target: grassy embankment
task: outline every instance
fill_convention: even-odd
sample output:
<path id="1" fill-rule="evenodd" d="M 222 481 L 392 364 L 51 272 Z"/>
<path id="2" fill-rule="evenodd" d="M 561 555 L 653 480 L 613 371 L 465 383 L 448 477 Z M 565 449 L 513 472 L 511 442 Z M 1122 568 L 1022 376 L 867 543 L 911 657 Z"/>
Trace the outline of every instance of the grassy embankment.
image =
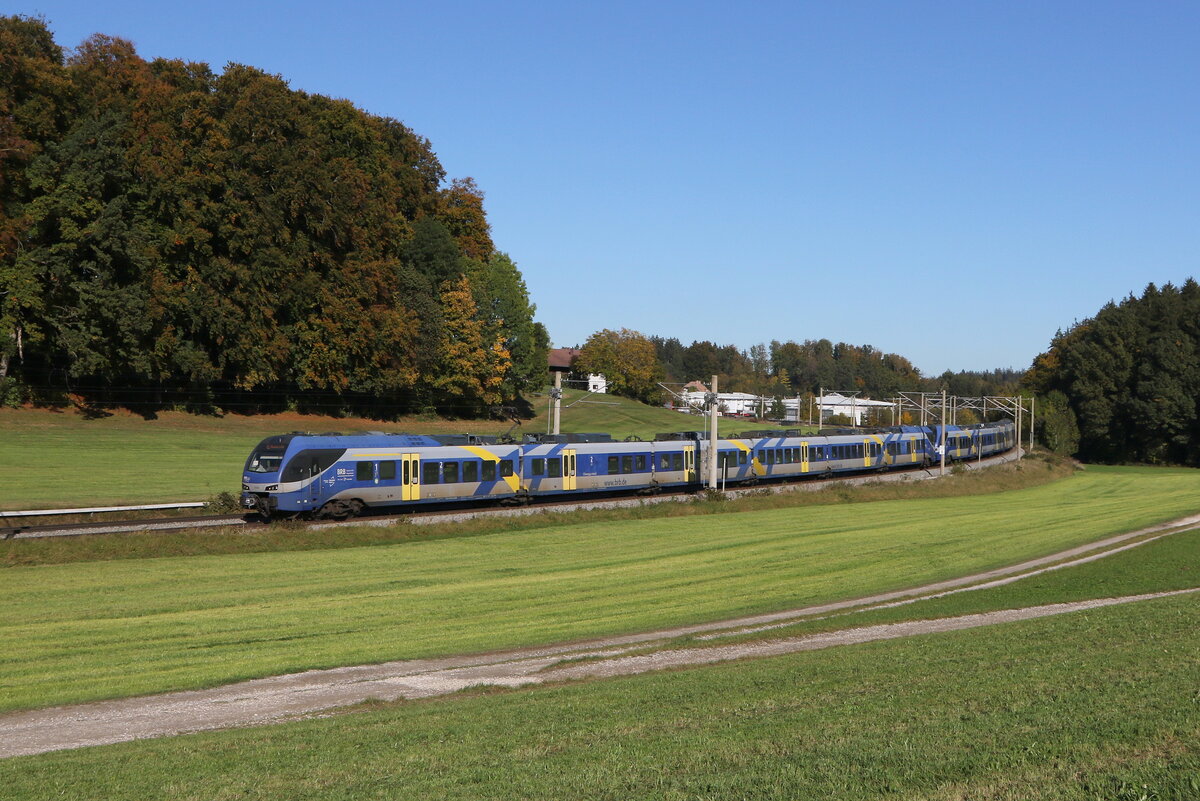
<path id="1" fill-rule="evenodd" d="M 76 563 L 4 569 L 0 596 L 0 708 L 12 709 L 201 686 L 302 669 L 533 644 L 648 629 L 791 607 L 906 587 L 1006 564 L 1196 511 L 1200 471 L 1093 468 L 1059 484 L 991 495 L 763 510 L 738 514 L 625 520 L 618 530 L 608 522 L 531 526 L 486 536 L 425 540 L 367 548 Z"/>
<path id="2" fill-rule="evenodd" d="M 1194 594 L 1000 626 L 608 681 L 512 691 L 477 691 L 434 701 L 385 705 L 334 717 L 254 729 L 204 734 L 9 760 L 4 764 L 6 794 L 15 801 L 40 798 L 177 799 L 364 798 L 794 799 L 798 798 L 1093 801 L 1191 801 L 1200 795 L 1200 607 Z M 967 593 L 974 611 L 1103 595 L 1150 593 L 1196 582 L 1200 534 L 1183 534 L 1102 560 L 1029 579 L 1022 589 L 998 588 Z M 903 615 L 921 617 L 913 605 Z"/>
<path id="3" fill-rule="evenodd" d="M 889 500 L 928 500 L 1005 492 L 1047 485 L 1074 474 L 1076 467 L 1067 461 L 1041 453 L 1018 462 L 986 469 L 953 471 L 936 481 L 869 482 L 856 485 L 834 482 L 802 491 L 777 493 L 765 490 L 723 496 L 698 496 L 685 503 L 640 503 L 635 506 L 554 511 L 545 508 L 534 516 L 494 516 L 440 524 L 379 526 L 357 525 L 312 528 L 302 523 L 280 523 L 264 528 L 207 528 L 195 530 L 134 532 L 113 535 L 0 540 L 0 567 L 28 566 L 87 561 L 334 549 L 477 536 L 585 523 L 614 526 L 632 521 L 786 509 Z"/>
<path id="4" fill-rule="evenodd" d="M 0 409 L 0 510 L 55 508 L 203 500 L 225 491 L 237 493 L 242 467 L 249 452 L 264 437 L 295 430 L 355 432 L 373 430 L 427 434 L 467 432 L 494 435 L 546 431 L 546 411 L 539 400 L 537 417 L 510 431 L 511 423 L 492 420 L 452 420 L 409 418 L 390 423 L 288 414 L 247 417 L 227 415 L 218 419 L 165 411 L 153 421 L 122 411 L 100 419 L 88 419 L 72 411 Z M 608 432 L 619 438 L 637 436 L 648 439 L 657 433 L 702 427 L 702 419 L 622 398 L 594 395 L 562 413 L 563 432 Z M 733 419 L 722 421 L 722 434 L 769 426 Z M 565 391 L 565 406 L 583 397 L 579 391 Z"/>

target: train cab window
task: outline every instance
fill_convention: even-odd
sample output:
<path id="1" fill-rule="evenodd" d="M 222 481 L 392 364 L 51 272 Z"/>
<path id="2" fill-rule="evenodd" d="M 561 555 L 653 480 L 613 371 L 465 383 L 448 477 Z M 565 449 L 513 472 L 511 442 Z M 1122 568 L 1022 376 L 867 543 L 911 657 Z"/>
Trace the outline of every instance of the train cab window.
<path id="1" fill-rule="evenodd" d="M 482 481 L 488 482 L 496 480 L 497 474 L 497 463 L 492 461 L 483 461 L 481 467 Z"/>
<path id="2" fill-rule="evenodd" d="M 359 461 L 356 466 L 356 480 L 363 481 L 369 481 L 374 479 L 374 462 L 365 462 Z"/>
<path id="3" fill-rule="evenodd" d="M 546 460 L 543 458 L 534 458 L 530 460 L 531 474 L 533 476 L 542 476 L 545 472 L 545 464 Z"/>
<path id="4" fill-rule="evenodd" d="M 510 460 L 502 460 L 500 463 L 500 477 L 511 477 L 514 473 L 513 462 Z"/>
<path id="5" fill-rule="evenodd" d="M 608 474 L 611 475 L 619 474 L 620 471 L 619 466 L 619 457 L 615 456 L 608 456 Z"/>
<path id="6" fill-rule="evenodd" d="M 476 483 L 479 479 L 479 463 L 475 461 L 468 461 L 463 463 L 463 473 L 462 480 L 466 483 Z"/>
<path id="7" fill-rule="evenodd" d="M 684 468 L 684 459 L 682 453 L 671 454 L 673 469 L 675 471 L 682 471 Z"/>
<path id="8" fill-rule="evenodd" d="M 647 472 L 647 463 L 645 455 L 637 455 L 635 458 L 635 472 Z"/>
<path id="9" fill-rule="evenodd" d="M 422 463 L 422 482 L 426 485 L 435 485 L 440 483 L 440 463 L 431 461 Z"/>
<path id="10" fill-rule="evenodd" d="M 459 462 L 444 462 L 442 470 L 443 478 L 443 483 L 450 484 L 455 483 L 459 483 Z"/>
<path id="11" fill-rule="evenodd" d="M 553 478 L 558 478 L 562 476 L 562 458 L 558 457 L 555 457 L 546 459 L 547 473 L 548 477 Z"/>
<path id="12" fill-rule="evenodd" d="M 379 479 L 384 480 L 393 481 L 396 477 L 396 463 L 393 461 L 384 461 L 379 463 Z"/>
<path id="13" fill-rule="evenodd" d="M 621 472 L 627 474 L 633 472 L 633 457 L 630 455 L 625 455 L 621 457 Z"/>

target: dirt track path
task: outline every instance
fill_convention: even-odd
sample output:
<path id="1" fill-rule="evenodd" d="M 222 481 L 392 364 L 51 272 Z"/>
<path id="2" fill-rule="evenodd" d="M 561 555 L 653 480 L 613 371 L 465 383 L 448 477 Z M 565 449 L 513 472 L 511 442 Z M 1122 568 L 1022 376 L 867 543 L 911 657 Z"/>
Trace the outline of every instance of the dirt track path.
<path id="1" fill-rule="evenodd" d="M 949 618 L 855 628 L 815 635 L 759 642 L 644 651 L 679 636 L 705 634 L 707 639 L 785 625 L 789 621 L 856 607 L 886 605 L 1008 582 L 1030 575 L 1100 558 L 1200 524 L 1200 514 L 997 570 L 902 591 L 800 609 L 582 643 L 489 654 L 405 661 L 307 672 L 248 681 L 207 690 L 174 693 L 0 715 L 0 758 L 214 729 L 259 725 L 307 716 L 372 699 L 387 700 L 427 698 L 479 685 L 517 686 L 567 680 L 610 677 L 662 669 L 765 656 L 1006 623 L 1179 594 L 1200 592 L 1200 588 L 1173 592 L 1057 604 Z"/>

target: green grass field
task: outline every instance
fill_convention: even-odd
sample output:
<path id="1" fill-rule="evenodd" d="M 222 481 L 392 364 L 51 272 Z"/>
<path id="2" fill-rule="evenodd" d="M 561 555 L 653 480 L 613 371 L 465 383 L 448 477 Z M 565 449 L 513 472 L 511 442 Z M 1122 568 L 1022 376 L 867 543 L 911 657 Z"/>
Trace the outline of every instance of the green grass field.
<path id="1" fill-rule="evenodd" d="M 1007 625 L 613 680 L 510 691 L 477 691 L 431 701 L 390 704 L 316 720 L 11 759 L 3 764 L 6 799 L 332 799 L 417 798 L 462 799 L 919 799 L 954 801 L 1193 801 L 1200 796 L 1200 611 L 1196 596 L 1183 596 Z M 1196 571 L 1197 534 L 1185 534 L 1095 563 L 1045 574 L 1028 585 L 967 593 L 975 610 L 1051 602 L 1088 595 L 1087 588 L 1133 594 L 1174 588 L 1180 567 Z M 908 618 L 925 615 L 915 606 L 905 607 Z"/>
<path id="2" fill-rule="evenodd" d="M 567 640 L 774 610 L 910 586 L 1004 564 L 1194 512 L 1200 487 L 1200 470 L 1093 468 L 1061 483 L 1013 492 L 970 497 L 776 509 L 735 514 L 546 526 L 481 536 L 337 550 L 144 559 L 6 568 L 0 594 L 0 709 L 16 709 L 201 686 L 304 669 Z"/>
<path id="3" fill-rule="evenodd" d="M 237 493 L 243 464 L 250 451 L 264 437 L 295 430 L 352 432 L 374 430 L 430 434 L 467 432 L 492 435 L 546 432 L 546 411 L 542 400 L 534 400 L 538 416 L 514 430 L 511 423 L 492 420 L 447 420 L 412 418 L 390 423 L 298 415 L 202 417 L 166 411 L 151 421 L 122 411 L 100 419 L 88 419 L 72 411 L 0 408 L 0 510 L 82 507 L 180 501 L 202 501 L 224 491 Z M 637 436 L 647 439 L 662 431 L 685 430 L 703 426 L 703 419 L 613 396 L 593 396 L 563 412 L 561 429 L 565 432 L 608 432 L 619 438 Z M 748 428 L 771 428 L 742 420 L 722 420 L 721 433 L 736 433 Z M 571 405 L 584 396 L 582 392 L 567 390 L 563 405 Z"/>

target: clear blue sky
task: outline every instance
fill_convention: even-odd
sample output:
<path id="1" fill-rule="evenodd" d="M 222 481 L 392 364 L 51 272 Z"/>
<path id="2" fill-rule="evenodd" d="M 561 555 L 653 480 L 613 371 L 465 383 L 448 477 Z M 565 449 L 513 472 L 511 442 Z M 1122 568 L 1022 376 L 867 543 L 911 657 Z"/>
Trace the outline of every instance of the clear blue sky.
<path id="1" fill-rule="evenodd" d="M 1107 301 L 1200 273 L 1200 3 L 984 0 L 744 3 L 612 1 L 604 3 L 454 2 L 136 2 L 132 0 L 16 0 L 5 12 L 44 15 L 62 46 L 73 47 L 94 31 L 131 39 L 142 56 L 250 64 L 285 77 L 295 89 L 347 98 L 371 113 L 395 117 L 431 140 L 450 177 L 474 177 L 484 191 L 495 243 L 515 259 L 556 345 L 575 345 L 602 327 L 748 346 L 761 342 L 826 338 L 901 353 L 928 375 L 951 369 L 1026 368 L 1057 330 L 1093 314 Z"/>

